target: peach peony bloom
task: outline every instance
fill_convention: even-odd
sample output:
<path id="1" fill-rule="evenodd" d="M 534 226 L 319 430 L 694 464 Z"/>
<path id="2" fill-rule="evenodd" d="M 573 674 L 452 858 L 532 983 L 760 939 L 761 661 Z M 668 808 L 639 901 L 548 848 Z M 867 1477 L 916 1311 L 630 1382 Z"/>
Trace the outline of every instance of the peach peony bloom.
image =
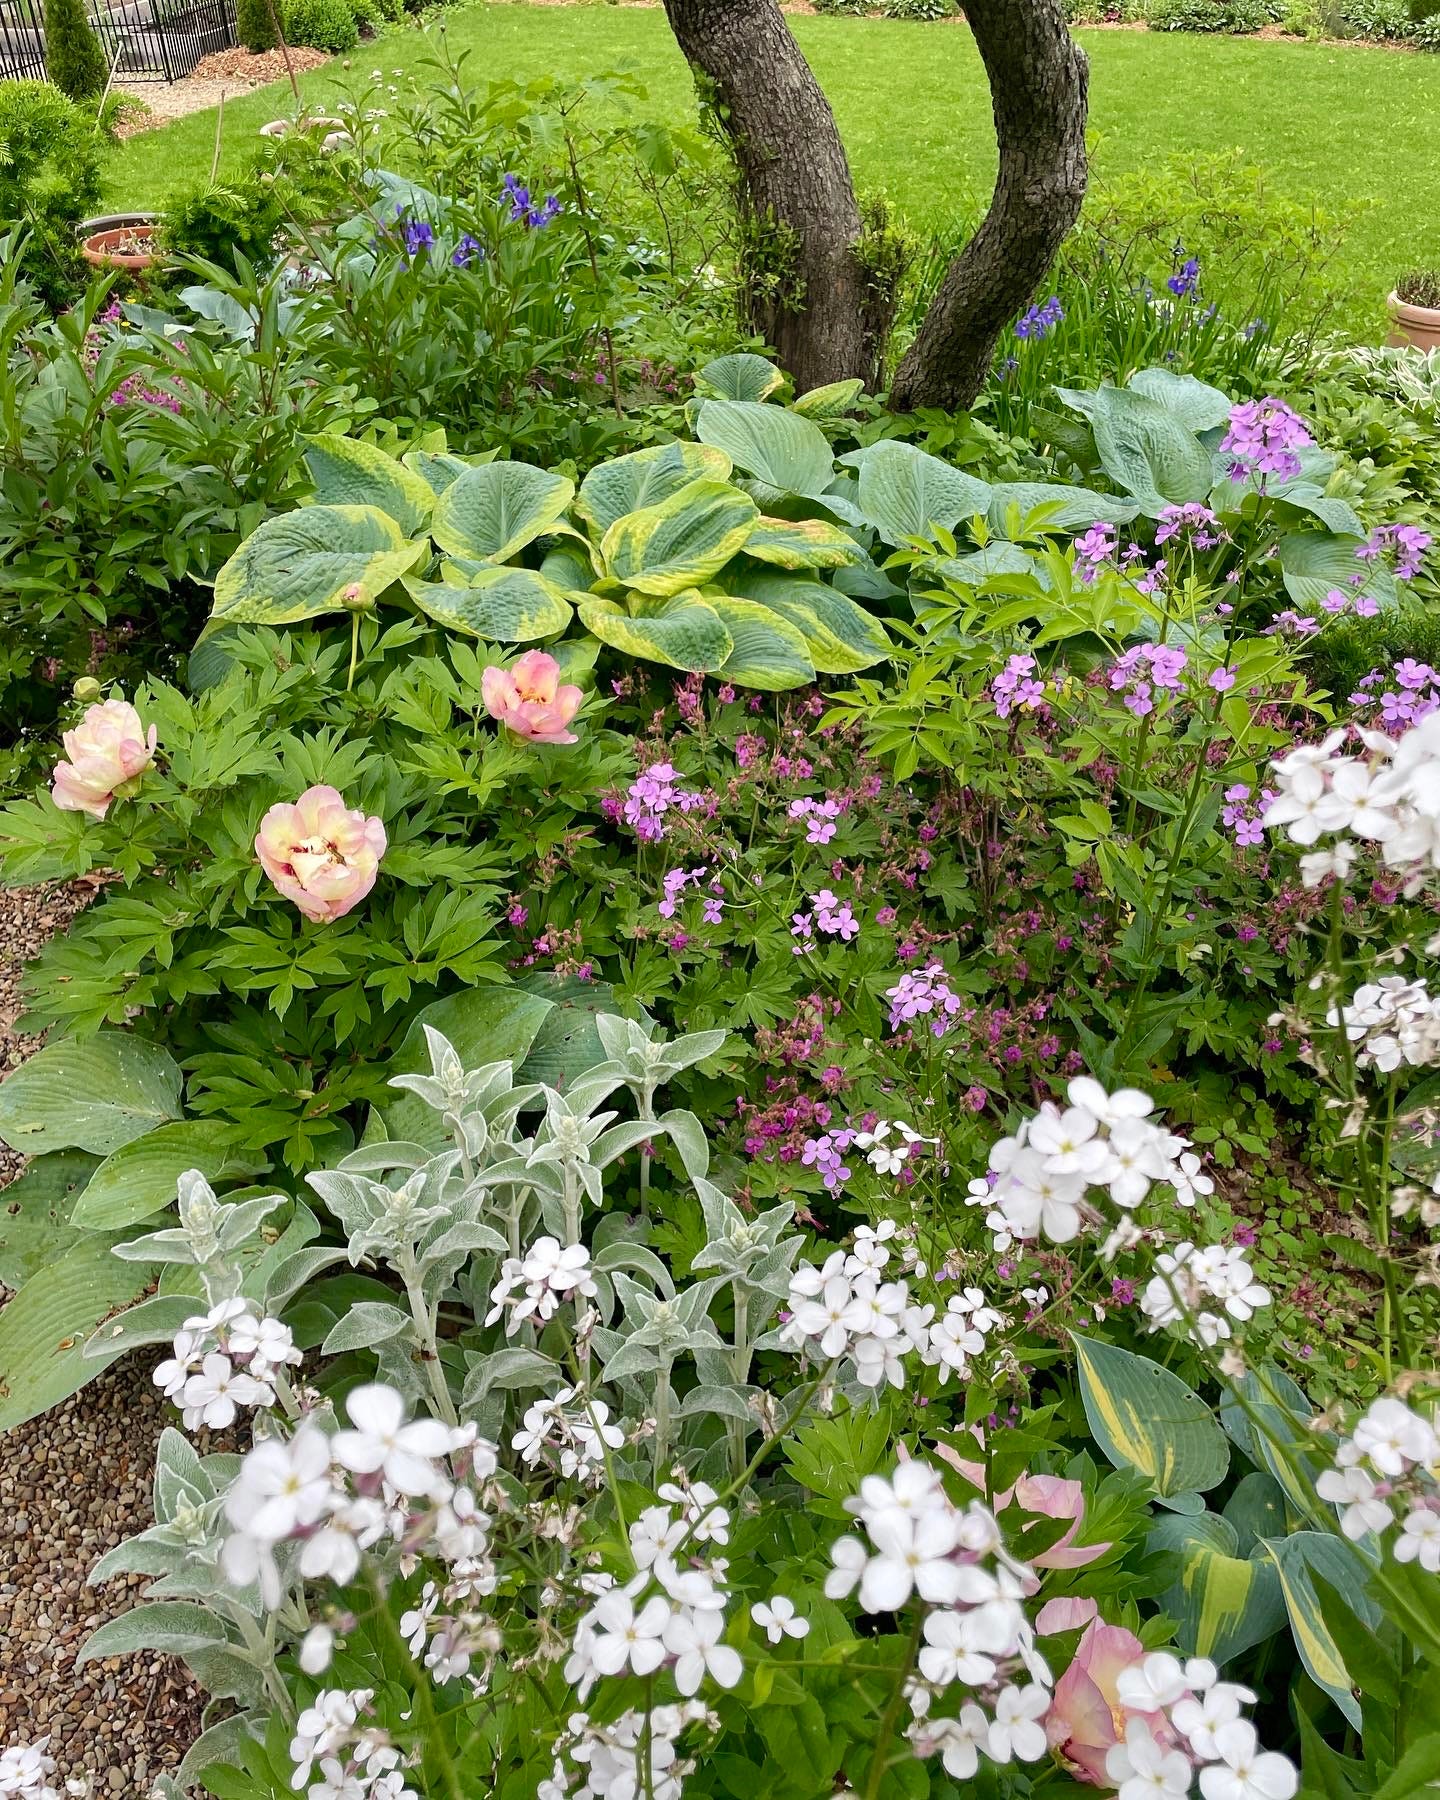
<path id="1" fill-rule="evenodd" d="M 1098 1617 L 1098 1604 L 1093 1598 L 1061 1596 L 1047 1601 L 1041 1608 L 1035 1619 L 1035 1629 L 1038 1636 L 1049 1636 L 1081 1629 Z"/>
<path id="2" fill-rule="evenodd" d="M 317 785 L 303 792 L 295 803 L 277 803 L 266 812 L 254 845 L 262 867 L 280 893 L 292 900 L 307 918 L 320 923 L 331 923 L 355 907 L 371 891 L 387 841 L 382 821 L 357 809 L 347 809 L 340 793 L 331 786 Z"/>
<path id="3" fill-rule="evenodd" d="M 482 676 L 482 694 L 489 714 L 512 732 L 536 742 L 560 744 L 576 743 L 576 735 L 565 729 L 581 705 L 583 694 L 579 686 L 558 684 L 559 663 L 543 651 L 531 650 L 522 655 L 509 671 L 488 665 Z"/>
<path id="4" fill-rule="evenodd" d="M 1013 1502 L 1029 1514 L 1074 1521 L 1065 1535 L 1045 1550 L 1029 1555 L 1027 1559 L 1032 1567 L 1043 1569 L 1072 1569 L 1082 1567 L 1102 1556 L 1110 1547 L 1109 1543 L 1072 1547 L 1084 1517 L 1084 1491 L 1081 1482 L 1050 1475 L 1026 1475 L 1016 1482 L 1013 1492 Z"/>
<path id="5" fill-rule="evenodd" d="M 1161 1716 L 1132 1714 L 1118 1699 L 1119 1673 L 1145 1657 L 1145 1645 L 1125 1628 L 1105 1625 L 1096 1619 L 1085 1629 L 1072 1662 L 1057 1682 L 1045 1723 L 1048 1741 L 1077 1773 L 1079 1780 L 1098 1786 L 1113 1787 L 1105 1772 L 1106 1752 L 1118 1742 L 1123 1742 L 1129 1717 L 1145 1717 L 1157 1742 L 1168 1741 L 1171 1734 Z"/>
<path id="6" fill-rule="evenodd" d="M 62 734 L 67 759 L 55 764 L 51 792 L 55 805 L 62 810 L 86 812 L 102 820 L 118 790 L 153 765 L 158 733 L 153 724 L 147 733 L 134 706 L 122 700 L 114 699 L 89 706 L 77 727 Z"/>

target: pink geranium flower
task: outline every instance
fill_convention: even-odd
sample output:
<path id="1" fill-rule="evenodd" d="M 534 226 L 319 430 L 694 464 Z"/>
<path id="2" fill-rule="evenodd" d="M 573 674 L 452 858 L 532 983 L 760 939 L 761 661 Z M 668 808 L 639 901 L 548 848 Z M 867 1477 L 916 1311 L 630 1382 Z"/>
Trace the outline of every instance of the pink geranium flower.
<path id="1" fill-rule="evenodd" d="M 118 789 L 153 765 L 158 732 L 152 724 L 147 733 L 134 706 L 118 698 L 89 706 L 78 726 L 62 736 L 67 759 L 55 764 L 51 792 L 55 805 L 62 810 L 86 812 L 102 820 Z"/>
<path id="2" fill-rule="evenodd" d="M 492 665 L 483 670 L 482 695 L 489 714 L 508 729 L 535 742 L 561 744 L 576 743 L 576 736 L 566 729 L 581 705 L 583 694 L 579 686 L 559 684 L 559 663 L 543 651 L 533 650 L 522 655 L 508 671 Z"/>
<path id="3" fill-rule="evenodd" d="M 348 808 L 335 788 L 319 784 L 306 790 L 294 803 L 277 803 L 266 813 L 254 846 L 264 870 L 280 893 L 294 902 L 306 917 L 318 923 L 331 923 L 355 907 L 372 890 L 387 841 L 382 820 Z"/>

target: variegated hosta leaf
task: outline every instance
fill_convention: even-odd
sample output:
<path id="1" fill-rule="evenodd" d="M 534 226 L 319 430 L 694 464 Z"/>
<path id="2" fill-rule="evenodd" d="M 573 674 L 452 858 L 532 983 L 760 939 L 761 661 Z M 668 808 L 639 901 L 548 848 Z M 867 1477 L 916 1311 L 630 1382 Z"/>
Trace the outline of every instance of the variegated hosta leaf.
<path id="1" fill-rule="evenodd" d="M 216 576 L 212 618 L 233 623 L 288 624 L 343 608 L 364 608 L 427 555 L 428 545 L 407 539 L 392 516 L 372 506 L 316 505 L 266 519 L 237 550 Z"/>
<path id="2" fill-rule="evenodd" d="M 373 444 L 329 432 L 303 438 L 305 460 L 315 487 L 314 502 L 320 505 L 373 505 L 393 518 L 406 536 L 412 537 L 424 530 L 434 505 L 435 493 L 427 480 Z"/>
<path id="3" fill-rule="evenodd" d="M 656 598 L 677 595 L 713 577 L 744 547 L 760 514 L 753 500 L 727 483 L 703 478 L 692 481 L 661 502 L 624 515 L 606 530 L 600 550 L 611 577 Z"/>
<path id="4" fill-rule="evenodd" d="M 718 595 L 706 595 L 707 604 L 713 607 L 733 639 L 733 650 L 718 672 L 720 676 L 741 686 L 774 692 L 805 685 L 815 679 L 816 669 L 800 630 L 777 612 L 752 600 Z"/>
<path id="5" fill-rule="evenodd" d="M 1115 1468 L 1132 1467 L 1148 1477 L 1162 1501 L 1184 1494 L 1205 1493 L 1223 1480 L 1229 1465 L 1228 1445 L 1210 1406 L 1175 1374 L 1154 1361 L 1116 1345 L 1070 1333 L 1076 1350 L 1082 1401 L 1091 1433 Z"/>
<path id="6" fill-rule="evenodd" d="M 619 603 L 594 596 L 579 605 L 581 621 L 598 640 L 625 654 L 690 672 L 712 672 L 720 668 L 733 649 L 733 638 L 716 611 L 692 589 L 659 599 L 635 594 L 628 609 Z"/>
<path id="7" fill-rule="evenodd" d="M 596 566 L 596 555 L 591 546 L 583 540 L 566 539 L 558 542 L 549 549 L 540 564 L 540 573 L 561 589 L 588 591 L 601 572 Z"/>
<path id="8" fill-rule="evenodd" d="M 488 452 L 479 457 L 465 457 L 442 451 L 416 449 L 408 452 L 401 459 L 404 467 L 425 481 L 434 497 L 441 495 L 461 475 L 473 466 L 483 466 L 494 459 L 495 452 Z"/>
<path id="9" fill-rule="evenodd" d="M 794 401 L 792 410 L 805 417 L 818 420 L 840 418 L 849 412 L 864 391 L 864 384 L 859 378 L 833 382 L 810 390 Z"/>
<path id="10" fill-rule="evenodd" d="M 722 451 L 703 444 L 677 442 L 672 444 L 651 446 L 594 467 L 582 482 L 573 510 L 602 536 L 618 519 L 643 508 L 658 504 L 700 477 L 723 482 L 731 475 L 731 459 Z"/>
<path id="11" fill-rule="evenodd" d="M 834 456 L 829 442 L 816 424 L 783 407 L 742 401 L 706 400 L 698 409 L 694 433 L 701 441 L 727 452 L 735 466 L 780 492 L 814 496 L 822 494 L 832 479 Z"/>
<path id="12" fill-rule="evenodd" d="M 772 518 L 762 515 L 745 546 L 745 553 L 761 561 L 787 569 L 835 568 L 864 560 L 864 553 L 855 540 L 837 526 L 827 521 L 808 519 L 793 521 Z"/>
<path id="13" fill-rule="evenodd" d="M 1147 1539 L 1147 1550 L 1169 1556 L 1170 1584 L 1158 1598 L 1163 1610 L 1177 1621 L 1177 1640 L 1182 1650 L 1222 1664 L 1278 1632 L 1286 1621 L 1286 1606 L 1278 1567 L 1263 1550 L 1252 1558 L 1240 1555 L 1237 1529 L 1224 1517 L 1208 1512 L 1193 1516 L 1175 1515 L 1157 1520 Z"/>
<path id="14" fill-rule="evenodd" d="M 783 386 L 784 374 L 765 358 L 753 353 L 732 353 L 714 360 L 704 366 L 694 379 L 696 392 L 708 397 L 757 402 L 762 401 Z"/>
<path id="15" fill-rule="evenodd" d="M 810 659 L 819 673 L 830 675 L 850 674 L 871 666 L 888 655 L 893 647 L 881 624 L 854 600 L 821 582 L 780 575 L 760 575 L 738 582 L 745 598 L 752 599 L 780 614 L 801 632 Z"/>
<path id="16" fill-rule="evenodd" d="M 439 547 L 453 555 L 498 563 L 507 561 L 526 545 L 553 527 L 565 512 L 576 491 L 570 480 L 522 462 L 504 461 L 467 469 L 449 484 L 435 506 L 431 529 Z"/>
<path id="17" fill-rule="evenodd" d="M 863 513 L 887 543 L 898 544 L 903 539 L 930 537 L 933 528 L 952 529 L 962 520 L 985 510 L 990 498 L 990 486 L 910 444 L 893 440 L 874 446 L 859 467 L 858 502 Z"/>
<path id="18" fill-rule="evenodd" d="M 531 643 L 563 632 L 572 620 L 572 609 L 562 590 L 542 574 L 523 568 L 488 567 L 475 574 L 468 585 L 433 583 L 411 578 L 404 584 L 418 608 L 445 628 L 495 643 Z"/>
<path id="19" fill-rule="evenodd" d="M 1312 1577 L 1317 1574 L 1347 1599 L 1360 1620 L 1373 1631 L 1380 1625 L 1382 1614 L 1366 1586 L 1366 1562 L 1359 1548 L 1329 1531 L 1301 1530 L 1279 1539 L 1263 1540 L 1264 1548 L 1277 1566 L 1294 1640 L 1307 1673 L 1333 1700 L 1357 1731 L 1362 1724 L 1360 1704 L 1353 1691 L 1357 1684 L 1327 1624 Z"/>

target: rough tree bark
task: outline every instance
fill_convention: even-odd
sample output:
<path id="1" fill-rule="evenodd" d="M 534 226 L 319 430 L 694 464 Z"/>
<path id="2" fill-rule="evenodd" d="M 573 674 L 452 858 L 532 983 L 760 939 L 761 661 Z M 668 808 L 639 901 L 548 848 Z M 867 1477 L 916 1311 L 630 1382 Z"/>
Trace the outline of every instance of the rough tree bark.
<path id="1" fill-rule="evenodd" d="M 799 390 L 853 376 L 873 383 L 877 369 L 877 349 L 868 284 L 856 249 L 862 235 L 862 221 L 845 152 L 830 107 L 774 0 L 664 0 L 671 28 L 730 141 L 738 169 L 740 205 L 752 242 L 746 247 L 751 270 L 766 263 L 765 240 L 773 244 L 772 280 L 749 280 L 751 325 L 771 344 Z"/>
<path id="2" fill-rule="evenodd" d="M 1086 188 L 1087 59 L 1070 36 L 1059 0 L 965 0 L 965 12 L 989 78 L 999 154 L 998 178 L 987 217 L 948 270 L 891 388 L 891 404 L 898 409 L 969 406 L 986 378 L 999 336 L 1032 296 L 1078 216 Z"/>

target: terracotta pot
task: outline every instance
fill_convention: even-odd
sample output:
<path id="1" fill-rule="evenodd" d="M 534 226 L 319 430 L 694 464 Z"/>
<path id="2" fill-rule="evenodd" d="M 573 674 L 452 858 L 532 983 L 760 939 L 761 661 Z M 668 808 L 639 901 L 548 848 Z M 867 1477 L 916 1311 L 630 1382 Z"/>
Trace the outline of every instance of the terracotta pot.
<path id="1" fill-rule="evenodd" d="M 134 272 L 148 268 L 159 260 L 159 252 L 153 247 L 155 226 L 148 222 L 140 222 L 97 231 L 85 237 L 81 245 L 81 254 L 90 265 L 97 268 L 116 268 Z M 151 248 L 145 250 L 127 249 L 120 246 L 137 243 L 150 243 Z"/>
<path id="2" fill-rule="evenodd" d="M 1440 348 L 1440 308 L 1426 307 L 1401 301 L 1393 290 L 1389 297 L 1389 308 L 1395 328 L 1393 341 L 1410 345 L 1423 351 Z"/>

